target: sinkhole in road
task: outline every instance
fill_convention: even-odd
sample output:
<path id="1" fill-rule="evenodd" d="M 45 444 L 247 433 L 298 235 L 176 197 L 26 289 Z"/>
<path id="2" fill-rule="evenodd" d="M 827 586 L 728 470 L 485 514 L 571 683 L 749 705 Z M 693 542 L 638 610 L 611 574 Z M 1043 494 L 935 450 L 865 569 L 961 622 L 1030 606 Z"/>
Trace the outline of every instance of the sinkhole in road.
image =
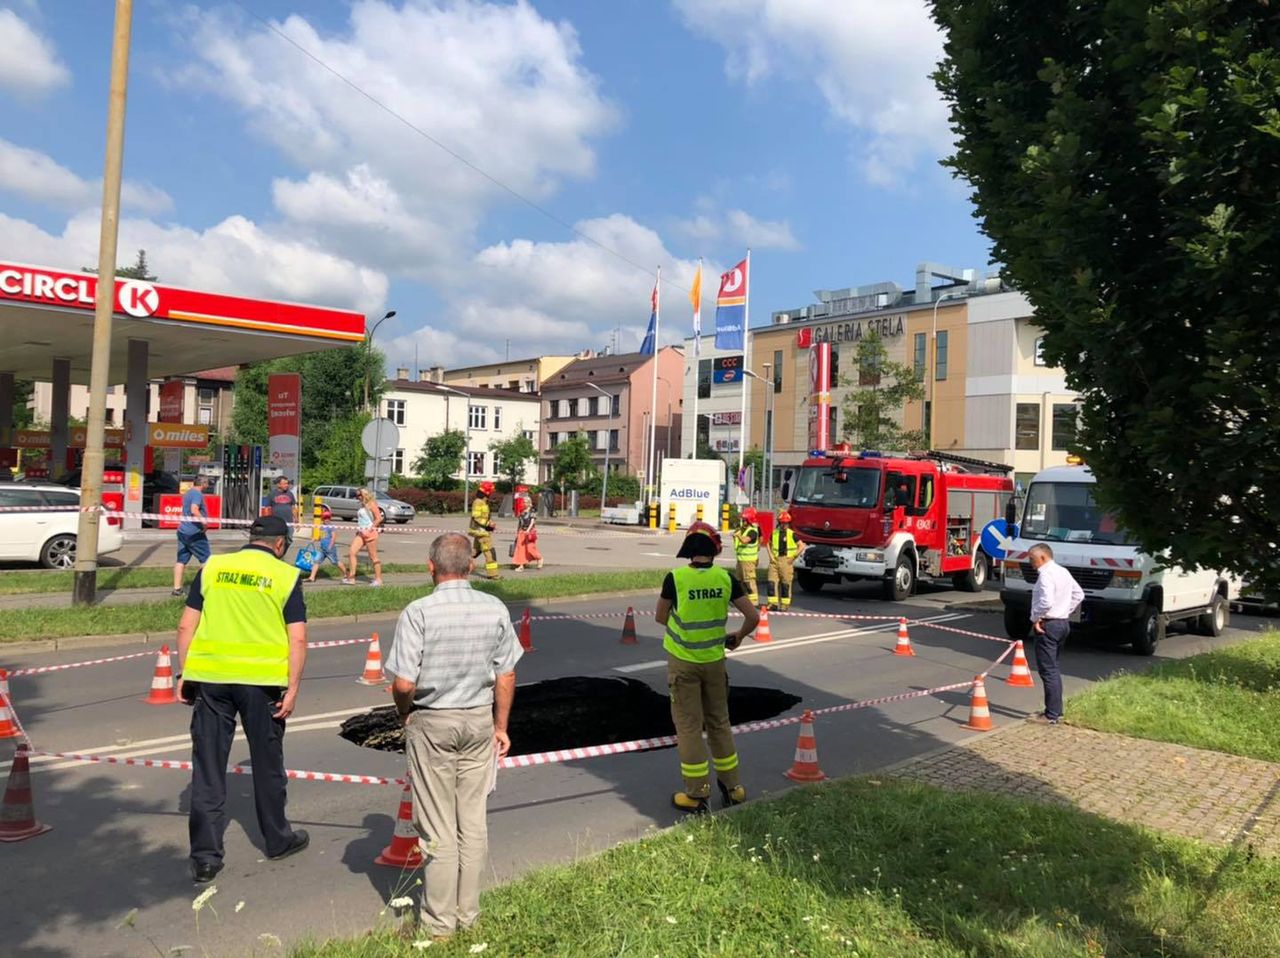
<path id="1" fill-rule="evenodd" d="M 513 755 L 526 754 L 674 735 L 669 699 L 641 681 L 619 677 L 561 677 L 518 687 L 509 729 Z M 405 736 L 392 707 L 379 707 L 344 720 L 338 734 L 349 742 L 368 748 L 403 753 Z M 800 697 L 777 689 L 731 685 L 729 697 L 730 719 L 735 724 L 772 718 L 785 712 L 800 702 Z"/>

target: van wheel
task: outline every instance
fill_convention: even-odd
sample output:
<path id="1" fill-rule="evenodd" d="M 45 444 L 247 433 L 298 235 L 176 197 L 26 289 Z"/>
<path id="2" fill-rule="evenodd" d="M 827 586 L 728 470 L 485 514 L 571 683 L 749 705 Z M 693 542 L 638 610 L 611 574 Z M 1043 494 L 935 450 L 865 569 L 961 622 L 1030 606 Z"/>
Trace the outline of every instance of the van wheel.
<path id="1" fill-rule="evenodd" d="M 914 556 L 910 553 L 904 553 L 898 558 L 893 577 L 885 580 L 882 585 L 883 597 L 889 601 L 902 602 L 913 593 L 916 581 L 916 572 Z"/>
<path id="2" fill-rule="evenodd" d="M 1165 636 L 1165 619 L 1158 610 L 1152 606 L 1148 605 L 1131 625 L 1131 647 L 1133 652 L 1138 655 L 1149 656 L 1153 655 L 1158 644 Z"/>
<path id="3" fill-rule="evenodd" d="M 1213 637 L 1220 636 L 1229 624 L 1230 618 L 1229 605 L 1221 594 L 1215 594 L 1208 612 L 1199 616 L 1194 620 L 1193 625 L 1196 632 L 1202 635 Z"/>
<path id="4" fill-rule="evenodd" d="M 796 570 L 796 580 L 803 591 L 808 594 L 816 594 L 820 592 L 825 584 L 829 581 L 827 577 L 820 575 L 808 570 Z"/>
<path id="5" fill-rule="evenodd" d="M 67 570 L 74 568 L 76 556 L 76 535 L 61 534 L 55 536 L 45 543 L 40 554 L 40 564 L 46 568 Z"/>
<path id="6" fill-rule="evenodd" d="M 958 590 L 973 593 L 981 592 L 984 588 L 988 579 L 989 571 L 989 564 L 988 559 L 982 549 L 977 549 L 974 554 L 973 565 L 969 571 L 955 574 L 952 578 L 953 586 Z"/>

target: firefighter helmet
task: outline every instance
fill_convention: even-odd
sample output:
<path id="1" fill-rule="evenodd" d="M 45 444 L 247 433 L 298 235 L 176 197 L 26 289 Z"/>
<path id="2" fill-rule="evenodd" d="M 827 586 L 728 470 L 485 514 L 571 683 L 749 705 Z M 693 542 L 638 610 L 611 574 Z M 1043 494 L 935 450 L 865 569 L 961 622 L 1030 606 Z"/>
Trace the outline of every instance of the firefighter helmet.
<path id="1" fill-rule="evenodd" d="M 758 516 L 757 511 L 752 507 L 748 506 L 742 510 L 741 516 L 747 523 L 756 523 Z"/>
<path id="2" fill-rule="evenodd" d="M 779 523 L 790 523 L 792 520 L 791 514 L 786 509 L 779 511 L 777 516 Z"/>
<path id="3" fill-rule="evenodd" d="M 677 554 L 677 558 L 693 558 L 699 556 L 712 556 L 719 555 L 722 549 L 722 541 L 719 531 L 713 526 L 703 521 L 694 521 L 686 531 L 686 536 Z M 702 540 L 704 539 L 711 543 L 709 547 Z"/>
<path id="4" fill-rule="evenodd" d="M 495 491 L 495 486 L 493 482 L 489 481 L 483 481 L 477 487 L 479 492 L 487 496 L 492 495 Z"/>

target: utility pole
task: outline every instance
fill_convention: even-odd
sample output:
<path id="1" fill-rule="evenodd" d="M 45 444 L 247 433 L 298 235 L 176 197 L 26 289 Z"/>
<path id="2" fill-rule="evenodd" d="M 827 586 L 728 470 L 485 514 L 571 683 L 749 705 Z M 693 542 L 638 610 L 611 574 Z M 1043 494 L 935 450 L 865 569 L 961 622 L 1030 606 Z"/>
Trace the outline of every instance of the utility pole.
<path id="1" fill-rule="evenodd" d="M 86 439 L 82 469 L 81 499 L 72 600 L 74 605 L 90 605 L 95 601 L 104 449 L 106 394 L 109 376 L 113 316 L 115 305 L 115 279 L 132 11 L 132 0 L 116 0 L 109 92 L 95 311 L 93 329 Z"/>

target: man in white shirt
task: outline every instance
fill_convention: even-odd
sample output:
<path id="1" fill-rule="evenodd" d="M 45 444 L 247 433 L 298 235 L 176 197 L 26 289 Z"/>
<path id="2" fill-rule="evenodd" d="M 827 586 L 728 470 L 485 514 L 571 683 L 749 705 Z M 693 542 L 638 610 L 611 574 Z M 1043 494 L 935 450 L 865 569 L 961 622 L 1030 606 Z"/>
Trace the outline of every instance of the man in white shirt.
<path id="1" fill-rule="evenodd" d="M 1071 617 L 1083 601 L 1083 591 L 1068 571 L 1054 561 L 1052 548 L 1040 542 L 1029 549 L 1029 560 L 1037 575 L 1033 590 L 1030 616 L 1035 634 L 1035 652 L 1038 671 L 1044 687 L 1045 710 L 1029 720 L 1043 724 L 1058 724 L 1063 714 L 1062 683 L 1058 664 L 1059 652 L 1069 633 Z"/>

